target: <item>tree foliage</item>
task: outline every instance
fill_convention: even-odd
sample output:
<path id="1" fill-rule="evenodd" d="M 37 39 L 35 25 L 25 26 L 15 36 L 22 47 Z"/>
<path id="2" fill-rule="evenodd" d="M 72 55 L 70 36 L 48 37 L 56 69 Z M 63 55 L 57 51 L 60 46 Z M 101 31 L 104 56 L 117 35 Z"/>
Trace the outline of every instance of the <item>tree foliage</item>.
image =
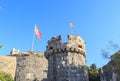
<path id="1" fill-rule="evenodd" d="M 0 81 L 14 81 L 11 75 L 9 74 L 3 73 L 5 72 L 0 72 Z"/>
<path id="2" fill-rule="evenodd" d="M 98 69 L 95 64 L 92 64 L 89 68 L 88 66 L 88 71 L 89 81 L 100 81 L 100 75 L 99 77 Z"/>
<path id="3" fill-rule="evenodd" d="M 103 57 L 109 59 L 110 59 L 111 54 L 112 54 L 120 50 L 120 48 L 119 44 L 115 43 L 112 41 L 108 41 L 108 46 L 110 46 L 106 48 L 108 49 L 103 49 L 101 50 L 102 54 Z"/>

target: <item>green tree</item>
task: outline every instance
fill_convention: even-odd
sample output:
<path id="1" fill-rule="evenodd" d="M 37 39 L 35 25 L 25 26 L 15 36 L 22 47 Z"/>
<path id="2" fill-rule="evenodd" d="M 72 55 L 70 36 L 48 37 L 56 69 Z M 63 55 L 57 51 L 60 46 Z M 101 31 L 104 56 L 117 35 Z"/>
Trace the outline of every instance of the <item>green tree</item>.
<path id="1" fill-rule="evenodd" d="M 5 72 L 0 72 L 0 81 L 14 81 L 11 75 L 9 74 L 3 73 Z"/>
<path id="2" fill-rule="evenodd" d="M 98 69 L 95 64 L 92 64 L 89 68 L 88 66 L 88 71 L 89 81 L 100 81 L 100 75 L 99 77 Z"/>

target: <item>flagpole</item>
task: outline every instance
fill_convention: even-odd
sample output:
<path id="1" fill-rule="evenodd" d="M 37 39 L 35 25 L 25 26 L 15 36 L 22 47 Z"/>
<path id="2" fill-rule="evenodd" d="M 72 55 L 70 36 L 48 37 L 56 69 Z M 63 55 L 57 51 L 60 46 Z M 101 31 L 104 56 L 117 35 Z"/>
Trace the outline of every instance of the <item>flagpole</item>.
<path id="1" fill-rule="evenodd" d="M 32 44 L 31 52 L 32 50 L 33 52 L 34 42 L 35 32 L 34 34 L 33 32 Z"/>

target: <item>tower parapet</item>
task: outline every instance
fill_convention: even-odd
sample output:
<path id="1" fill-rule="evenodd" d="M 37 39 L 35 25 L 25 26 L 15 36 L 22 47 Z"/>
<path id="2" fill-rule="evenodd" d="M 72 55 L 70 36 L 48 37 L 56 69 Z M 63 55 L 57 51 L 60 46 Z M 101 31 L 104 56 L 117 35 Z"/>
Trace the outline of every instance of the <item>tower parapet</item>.
<path id="1" fill-rule="evenodd" d="M 46 47 L 45 56 L 46 58 L 50 58 L 48 57 L 54 54 L 65 52 L 73 52 L 78 54 L 82 54 L 85 58 L 86 57 L 85 44 L 84 40 L 80 37 L 78 36 L 76 36 L 68 35 L 68 42 L 64 42 L 66 43 L 62 42 L 61 36 L 60 35 L 58 36 L 50 38 L 52 39 L 48 41 L 48 46 Z"/>
<path id="2" fill-rule="evenodd" d="M 48 60 L 48 72 L 47 76 L 49 81 L 88 81 L 88 79 L 86 67 L 86 59 L 85 61 L 86 57 L 85 44 L 84 40 L 80 37 L 78 36 L 68 35 L 68 42 L 62 42 L 62 40 L 61 36 L 57 36 L 50 38 L 52 39 L 48 41 L 48 45 L 46 47 L 45 56 Z"/>

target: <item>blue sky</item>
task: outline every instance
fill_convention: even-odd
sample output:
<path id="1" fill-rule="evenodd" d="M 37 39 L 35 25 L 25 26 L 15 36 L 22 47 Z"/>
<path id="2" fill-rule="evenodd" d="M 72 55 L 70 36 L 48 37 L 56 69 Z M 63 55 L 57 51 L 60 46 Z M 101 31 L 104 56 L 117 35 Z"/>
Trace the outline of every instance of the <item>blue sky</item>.
<path id="1" fill-rule="evenodd" d="M 99 68 L 108 62 L 108 60 L 102 58 L 101 51 L 101 49 L 106 49 L 109 40 L 111 40 L 119 44 L 120 42 L 120 31 L 120 5 L 120 0 L 33 0 L 0 0 L 0 43 L 5 47 L 1 49 L 0 50 L 0 55 L 4 55 L 9 54 L 12 48 L 20 49 L 22 51 L 27 51 L 31 49 L 32 39 L 35 24 L 38 26 L 42 34 L 42 39 L 39 40 L 36 35 L 35 38 L 34 51 L 39 51 L 44 52 L 46 48 L 47 42 L 50 38 L 56 35 L 61 35 L 63 40 L 63 41 L 67 41 L 67 34 L 71 34 L 75 35 L 77 33 L 86 41 L 87 61 L 87 65 L 91 65 L 92 63 L 96 63 L 96 64 Z M 74 30 L 71 30 L 68 23 L 70 20 L 74 25 Z"/>

